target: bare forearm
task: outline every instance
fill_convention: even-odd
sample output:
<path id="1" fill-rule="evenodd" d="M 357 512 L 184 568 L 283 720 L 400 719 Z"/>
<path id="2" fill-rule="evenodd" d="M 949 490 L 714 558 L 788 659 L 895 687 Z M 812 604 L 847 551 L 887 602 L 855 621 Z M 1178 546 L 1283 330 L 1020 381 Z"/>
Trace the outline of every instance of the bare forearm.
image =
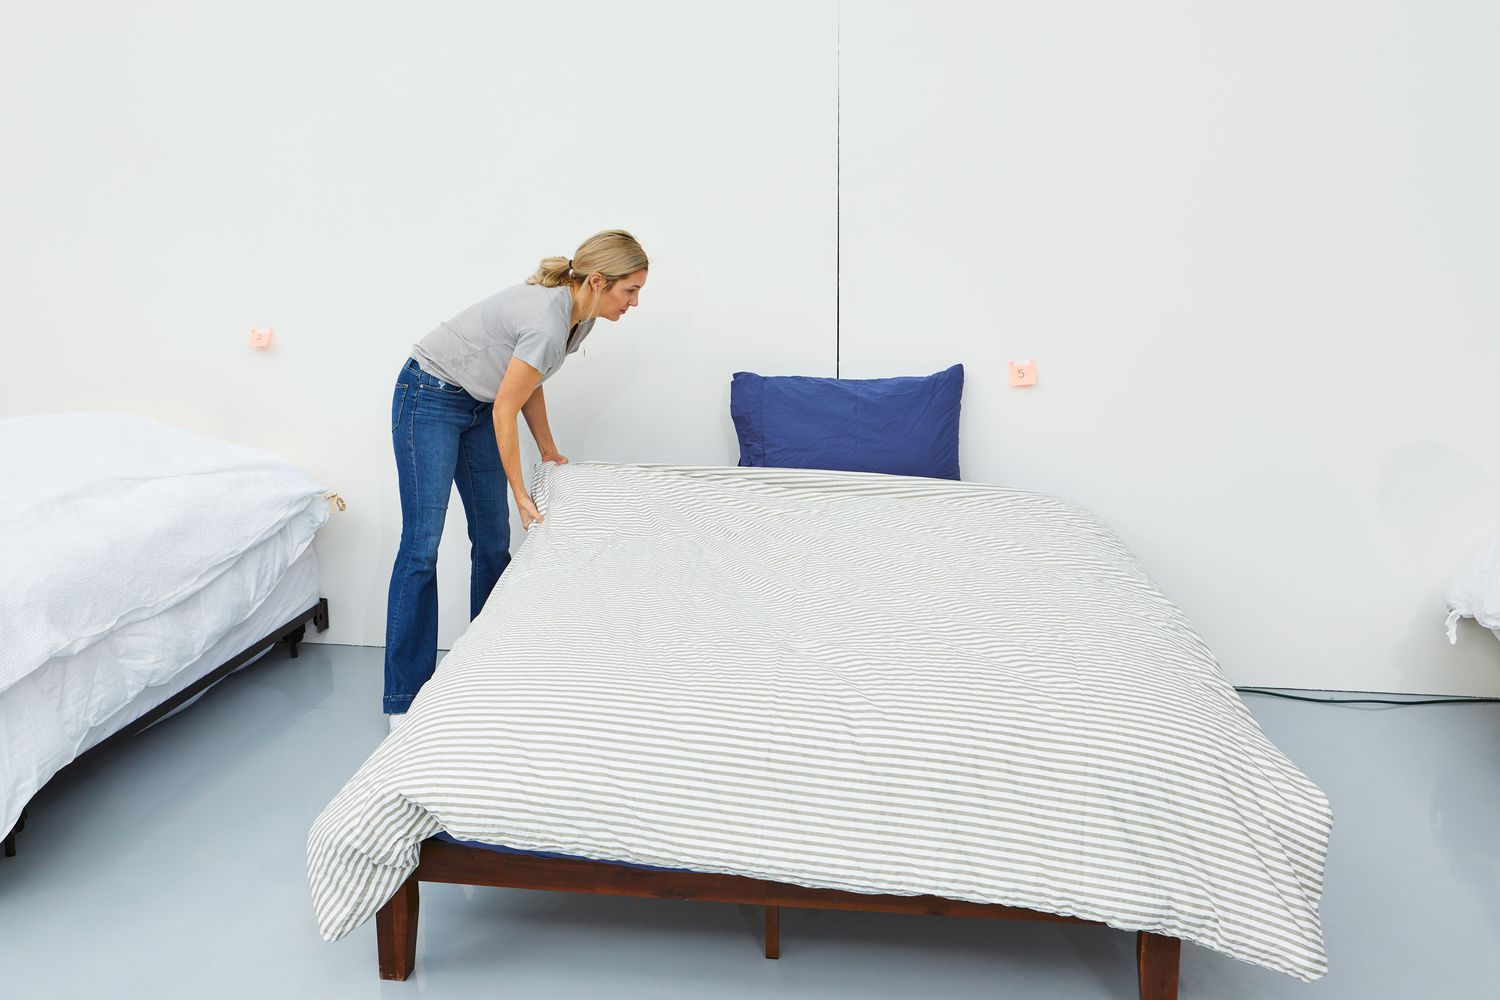
<path id="1" fill-rule="evenodd" d="M 523 528 L 530 529 L 532 524 L 542 523 L 543 519 L 526 490 L 521 470 L 517 415 L 524 411 L 544 458 L 548 457 L 548 449 L 555 451 L 546 423 L 543 399 L 540 389 L 541 374 L 525 361 L 511 357 L 493 405 L 494 428 L 503 468 L 512 491 Z"/>
<path id="2" fill-rule="evenodd" d="M 504 413 L 497 408 L 493 414 L 495 434 L 503 469 L 513 494 L 518 498 L 527 495 L 521 470 L 519 442 L 519 434 L 515 413 Z"/>
<path id="3" fill-rule="evenodd" d="M 523 414 L 541 455 L 545 458 L 556 453 L 557 449 L 551 433 L 546 411 L 543 389 L 538 385 L 520 409 Z"/>

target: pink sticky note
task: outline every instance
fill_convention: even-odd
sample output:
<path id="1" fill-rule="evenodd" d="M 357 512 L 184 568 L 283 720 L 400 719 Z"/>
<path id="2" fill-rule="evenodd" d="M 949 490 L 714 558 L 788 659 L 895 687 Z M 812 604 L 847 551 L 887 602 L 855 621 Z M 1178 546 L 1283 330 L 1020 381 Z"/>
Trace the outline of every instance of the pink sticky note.
<path id="1" fill-rule="evenodd" d="M 273 332 L 272 328 L 255 328 L 250 331 L 249 347 L 263 350 L 269 347 L 272 338 Z"/>
<path id="2" fill-rule="evenodd" d="M 1036 367 L 1034 361 L 1029 360 L 1022 362 L 1009 362 L 1009 385 L 1014 386 L 1031 386 L 1036 384 L 1037 378 Z"/>

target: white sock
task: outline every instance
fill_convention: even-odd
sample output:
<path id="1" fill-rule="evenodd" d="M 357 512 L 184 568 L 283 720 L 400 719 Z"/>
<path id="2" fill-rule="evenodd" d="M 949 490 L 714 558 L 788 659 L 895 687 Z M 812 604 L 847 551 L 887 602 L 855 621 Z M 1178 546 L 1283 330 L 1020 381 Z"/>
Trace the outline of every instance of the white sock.
<path id="1" fill-rule="evenodd" d="M 388 714 L 389 726 L 389 731 L 393 732 L 405 721 L 405 713 L 393 713 Z"/>

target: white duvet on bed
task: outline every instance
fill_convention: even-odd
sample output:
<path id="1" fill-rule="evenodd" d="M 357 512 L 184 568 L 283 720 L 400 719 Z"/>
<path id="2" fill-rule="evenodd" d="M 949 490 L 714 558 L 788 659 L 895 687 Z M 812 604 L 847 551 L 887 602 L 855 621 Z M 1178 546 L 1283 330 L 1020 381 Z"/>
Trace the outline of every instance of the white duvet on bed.
<path id="1" fill-rule="evenodd" d="M 0 692 L 54 657 L 76 653 L 120 626 L 147 619 L 202 590 L 251 548 L 271 538 L 296 519 L 320 524 L 327 515 L 320 486 L 301 470 L 273 454 L 197 435 L 147 418 L 113 414 L 65 414 L 0 420 L 0 589 Z"/>
<path id="2" fill-rule="evenodd" d="M 1500 637 L 1500 536 L 1496 536 L 1478 549 L 1464 570 L 1454 578 L 1445 597 L 1448 613 L 1445 625 L 1450 644 L 1456 644 L 1458 621 L 1464 617 L 1471 617 Z"/>
<path id="3" fill-rule="evenodd" d="M 1118 538 L 1086 510 L 1053 498 L 975 484 L 852 473 L 574 464 L 540 471 L 534 487 L 546 521 L 532 529 L 483 610 L 419 694 L 403 726 L 383 742 L 316 820 L 309 837 L 309 879 L 321 933 L 337 939 L 371 916 L 416 867 L 421 841 L 443 829 L 461 840 L 868 893 L 926 894 L 1048 911 L 1171 935 L 1309 980 L 1326 972 L 1318 909 L 1331 816 L 1324 795 L 1267 740 L 1183 615 L 1160 593 Z"/>
<path id="4" fill-rule="evenodd" d="M 157 615 L 121 626 L 79 652 L 52 658 L 0 694 L 0 834 L 10 830 L 30 799 L 60 770 L 84 752 L 125 727 L 318 601 L 319 579 L 310 526 L 294 522 L 244 555 L 204 589 Z"/>

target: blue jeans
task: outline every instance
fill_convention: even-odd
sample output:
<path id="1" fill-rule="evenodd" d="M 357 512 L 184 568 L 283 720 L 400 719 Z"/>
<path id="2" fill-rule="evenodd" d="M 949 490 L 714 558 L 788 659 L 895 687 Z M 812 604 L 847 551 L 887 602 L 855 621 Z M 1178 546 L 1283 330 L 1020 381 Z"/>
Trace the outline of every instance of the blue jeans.
<path id="1" fill-rule="evenodd" d="M 508 483 L 501 464 L 492 419 L 492 405 L 475 399 L 460 387 L 435 378 L 409 359 L 397 377 L 392 404 L 391 430 L 398 475 L 403 528 L 388 593 L 383 710 L 387 713 L 404 713 L 423 684 L 435 672 L 438 616 L 436 560 L 452 487 L 455 483 L 466 512 L 471 549 L 470 618 L 477 616 L 509 561 Z"/>

